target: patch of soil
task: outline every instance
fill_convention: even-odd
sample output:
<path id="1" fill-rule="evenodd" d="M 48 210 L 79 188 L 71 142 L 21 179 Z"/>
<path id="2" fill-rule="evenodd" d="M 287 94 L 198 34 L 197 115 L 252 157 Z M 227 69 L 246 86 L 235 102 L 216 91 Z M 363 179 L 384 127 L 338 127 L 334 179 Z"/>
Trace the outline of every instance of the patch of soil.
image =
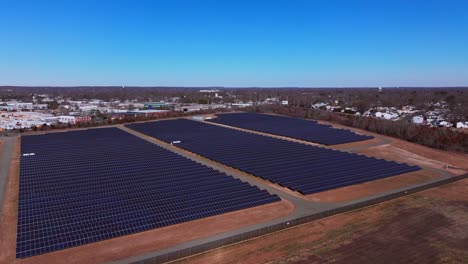
<path id="1" fill-rule="evenodd" d="M 443 262 L 452 263 L 465 263 L 468 258 L 468 200 L 460 201 L 449 201 L 428 199 L 424 194 L 406 198 L 404 203 L 400 203 L 400 209 L 394 206 L 393 210 L 397 209 L 388 220 L 382 219 L 385 221 L 377 228 L 360 235 L 348 243 L 342 245 L 322 255 L 313 255 L 304 260 L 288 262 L 289 263 L 320 263 L 324 261 L 336 263 L 439 263 Z"/>
<path id="2" fill-rule="evenodd" d="M 0 159 L 1 157 L 3 152 L 4 140 L 0 140 Z"/>
<path id="3" fill-rule="evenodd" d="M 444 166 L 448 163 L 444 161 L 431 159 L 414 153 L 410 151 L 395 147 L 392 145 L 380 145 L 382 146 L 372 147 L 367 149 L 359 150 L 358 152 L 365 155 L 406 163 L 417 165 L 430 167 L 446 171 L 451 173 L 455 175 L 460 175 L 465 173 L 464 171 L 451 169 L 445 169 Z M 452 154 L 447 152 L 445 157 L 448 157 Z"/>
<path id="4" fill-rule="evenodd" d="M 432 189 L 431 190 L 430 192 L 425 192 L 425 196 L 433 198 L 441 199 L 449 201 L 468 201 L 468 179 L 464 179 L 459 181 L 455 184 L 449 184 Z"/>
<path id="5" fill-rule="evenodd" d="M 259 238 L 243 242 L 233 245 L 213 250 L 193 257 L 175 261 L 174 264 L 196 264 L 215 263 L 232 264 L 239 263 L 246 264 L 269 263 L 276 260 L 286 258 L 290 253 L 307 245 L 314 245 L 319 241 L 325 239 L 329 233 L 346 227 L 358 223 L 364 226 L 381 218 L 381 212 L 374 209 L 364 211 L 357 211 L 350 213 L 341 214 L 336 216 L 315 221 L 260 237 Z"/>
<path id="6" fill-rule="evenodd" d="M 332 125 L 334 127 L 348 129 L 361 134 L 371 135 L 377 138 L 389 140 L 392 142 L 391 143 L 377 147 L 372 147 L 368 149 L 358 151 L 358 152 L 366 155 L 378 157 L 391 160 L 395 160 L 409 163 L 414 162 L 415 165 L 427 165 L 434 168 L 443 169 L 443 165 L 450 165 L 464 170 L 447 169 L 447 171 L 456 175 L 460 175 L 468 172 L 468 165 L 466 161 L 468 160 L 468 154 L 466 154 L 455 152 L 449 152 L 424 146 L 399 139 L 387 136 L 356 128 L 352 128 L 324 121 L 320 121 L 320 123 Z M 365 146 L 367 142 L 370 142 L 371 140 L 359 142 L 350 143 L 346 146 L 342 145 L 336 145 L 337 150 L 338 149 L 360 147 Z"/>
<path id="7" fill-rule="evenodd" d="M 440 259 L 437 251 L 432 248 L 431 241 L 435 239 L 440 239 L 437 234 L 438 231 L 444 228 L 450 227 L 452 223 L 448 218 L 441 214 L 425 208 L 406 208 L 402 210 L 385 224 L 373 231 L 364 234 L 355 239 L 350 243 L 328 252 L 315 263 L 326 260 L 331 260 L 335 263 L 396 263 L 440 263 Z M 313 256 L 305 262 L 301 261 L 291 263 L 309 263 L 318 257 Z M 424 218 L 424 222 L 420 221 Z"/>
<path id="8" fill-rule="evenodd" d="M 20 139 L 17 138 L 14 145 L 6 189 L 4 196 L 4 201 L 0 225 L 0 263 L 14 263 L 16 255 L 16 242 L 17 212 L 18 190 L 19 185 L 18 181 L 20 146 Z"/>
<path id="9" fill-rule="evenodd" d="M 392 143 L 394 147 L 409 151 L 416 154 L 429 159 L 437 160 L 456 167 L 464 168 L 468 171 L 468 163 L 467 165 L 468 158 L 468 154 L 466 154 L 451 152 L 442 151 L 442 150 L 433 149 L 420 145 L 399 140 L 397 140 Z"/>
<path id="10" fill-rule="evenodd" d="M 288 263 L 300 264 L 311 263 L 416 263 L 467 263 L 468 257 L 468 195 L 464 195 L 468 184 L 468 180 L 463 180 L 384 203 L 378 205 L 316 221 L 264 236 L 259 238 L 218 249 L 197 256 L 174 262 L 178 264 L 187 263 L 271 263 L 279 264 Z"/>
<path id="11" fill-rule="evenodd" d="M 421 170 L 419 171 L 413 172 L 400 175 L 377 180 L 361 184 L 331 190 L 309 195 L 306 196 L 308 200 L 318 202 L 343 202 L 350 201 L 390 191 L 392 190 L 426 182 L 435 179 L 439 177 L 438 173 L 427 170 Z"/>

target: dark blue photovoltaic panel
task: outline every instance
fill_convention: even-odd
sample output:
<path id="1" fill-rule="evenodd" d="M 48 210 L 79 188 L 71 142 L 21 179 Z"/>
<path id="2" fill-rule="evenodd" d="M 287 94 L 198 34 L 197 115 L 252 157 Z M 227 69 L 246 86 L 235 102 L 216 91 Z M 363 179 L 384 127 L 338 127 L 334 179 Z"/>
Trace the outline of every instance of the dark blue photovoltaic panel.
<path id="1" fill-rule="evenodd" d="M 54 251 L 189 221 L 278 201 L 279 197 L 171 152 L 116 128 L 97 129 L 22 137 L 18 213 L 17 258 L 23 258 Z"/>
<path id="2" fill-rule="evenodd" d="M 304 194 L 309 194 L 370 181 L 419 170 L 418 167 L 350 153 L 327 149 L 269 137 L 190 120 L 184 119 L 178 119 L 127 125 L 127 127 L 167 142 L 180 141 L 177 146 L 215 161 L 249 173 Z"/>
<path id="3" fill-rule="evenodd" d="M 206 121 L 262 132 L 273 134 L 326 145 L 332 145 L 341 144 L 372 139 L 372 136 L 362 135 L 357 134 L 349 130 L 333 128 L 329 125 L 320 124 L 314 121 L 299 118 L 255 113 L 230 113 L 228 114 L 220 114 L 217 118 Z"/>

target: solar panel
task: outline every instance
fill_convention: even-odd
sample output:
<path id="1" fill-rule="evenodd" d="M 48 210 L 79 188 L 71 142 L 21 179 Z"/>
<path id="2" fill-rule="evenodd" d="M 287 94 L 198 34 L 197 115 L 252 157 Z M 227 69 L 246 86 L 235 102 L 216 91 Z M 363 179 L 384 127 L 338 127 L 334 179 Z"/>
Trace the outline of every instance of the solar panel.
<path id="1" fill-rule="evenodd" d="M 357 134 L 349 130 L 333 128 L 329 125 L 320 124 L 314 121 L 291 117 L 254 113 L 230 113 L 217 115 L 217 118 L 208 120 L 207 121 L 251 130 L 283 136 L 326 145 L 333 145 L 347 143 L 372 139 L 372 136 L 362 135 Z"/>
<path id="2" fill-rule="evenodd" d="M 257 176 L 264 179 L 299 192 L 303 194 L 309 194 L 402 174 L 419 170 L 418 167 L 355 154 L 317 147 L 222 127 L 205 123 L 184 119 L 171 120 L 127 125 L 127 127 L 169 143 L 174 140 L 180 141 L 177 146 L 212 160 Z"/>
<path id="3" fill-rule="evenodd" d="M 106 128 L 71 132 L 22 137 L 21 154 L 34 153 L 34 155 L 21 155 L 18 215 L 17 258 L 23 258 L 54 251 L 198 219 L 279 201 L 279 197 L 171 152 L 116 128 Z"/>

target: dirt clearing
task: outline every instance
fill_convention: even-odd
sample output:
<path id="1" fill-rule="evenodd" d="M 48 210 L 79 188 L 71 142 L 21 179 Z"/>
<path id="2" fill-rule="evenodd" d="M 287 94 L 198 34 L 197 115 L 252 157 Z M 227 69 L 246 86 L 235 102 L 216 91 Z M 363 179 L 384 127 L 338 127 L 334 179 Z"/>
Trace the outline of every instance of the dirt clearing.
<path id="1" fill-rule="evenodd" d="M 329 124 L 335 127 L 340 128 L 349 129 L 361 134 L 371 135 L 375 137 L 374 139 L 370 140 L 332 146 L 335 149 L 341 150 L 352 149 L 357 149 L 356 152 L 365 155 L 417 165 L 430 167 L 443 170 L 455 175 L 460 175 L 468 172 L 468 166 L 467 162 L 468 158 L 468 154 L 451 152 L 431 148 L 417 144 L 398 139 L 359 129 L 347 127 L 327 122 L 320 122 L 325 124 Z M 458 169 L 450 169 L 444 168 L 447 164 Z M 383 145 L 373 145 L 381 143 Z"/>
<path id="2" fill-rule="evenodd" d="M 3 147 L 5 143 L 4 140 L 0 140 L 0 158 L 1 158 L 3 151 Z"/>
<path id="3" fill-rule="evenodd" d="M 297 264 L 314 263 L 455 263 L 468 263 L 468 179 L 460 181 L 370 207 L 316 221 L 268 235 L 256 239 L 211 251 L 194 257 L 174 262 L 178 264 L 189 263 L 270 263 L 276 264 L 291 263 Z"/>
<path id="4" fill-rule="evenodd" d="M 367 197 L 373 195 L 409 186 L 426 182 L 440 177 L 438 173 L 428 170 L 422 170 L 414 172 L 386 178 L 365 183 L 322 192 L 316 194 L 306 195 L 307 199 L 316 202 L 344 202 Z"/>
<path id="5" fill-rule="evenodd" d="M 440 169 L 451 173 L 455 175 L 460 175 L 466 172 L 462 170 L 448 169 L 444 168 L 445 165 L 450 164 L 446 161 L 440 160 L 431 159 L 407 150 L 400 148 L 395 147 L 392 145 L 384 145 L 370 148 L 358 151 L 360 154 L 364 154 L 370 156 L 376 157 L 417 165 Z M 447 161 L 449 158 L 451 154 L 447 153 L 446 154 Z M 468 160 L 468 156 L 465 162 Z"/>

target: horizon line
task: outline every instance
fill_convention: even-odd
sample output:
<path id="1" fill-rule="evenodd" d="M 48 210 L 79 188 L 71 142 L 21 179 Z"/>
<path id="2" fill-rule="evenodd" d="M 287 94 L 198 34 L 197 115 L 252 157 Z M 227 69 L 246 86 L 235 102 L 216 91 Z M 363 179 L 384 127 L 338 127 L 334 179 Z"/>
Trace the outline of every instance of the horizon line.
<path id="1" fill-rule="evenodd" d="M 468 85 L 446 86 L 171 86 L 157 85 L 153 86 L 125 85 L 36 85 L 0 85 L 0 88 L 9 88 L 7 87 L 16 88 L 189 88 L 196 89 L 200 88 L 235 89 L 351 89 L 363 89 L 380 88 L 384 89 L 393 88 L 393 89 L 397 88 L 468 88 Z"/>

